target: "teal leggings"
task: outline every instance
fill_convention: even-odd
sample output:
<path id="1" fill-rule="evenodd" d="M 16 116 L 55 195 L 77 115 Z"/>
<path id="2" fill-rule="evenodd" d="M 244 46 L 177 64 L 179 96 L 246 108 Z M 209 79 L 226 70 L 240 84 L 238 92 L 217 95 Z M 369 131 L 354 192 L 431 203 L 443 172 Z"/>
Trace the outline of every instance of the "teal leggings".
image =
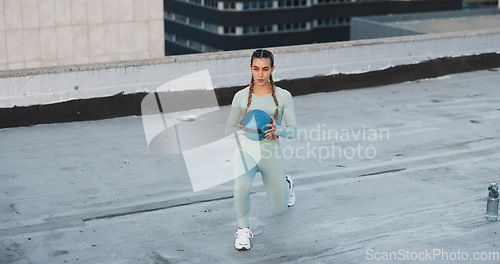
<path id="1" fill-rule="evenodd" d="M 236 150 L 234 157 L 235 162 L 234 167 L 235 180 L 234 185 L 234 203 L 239 227 L 244 228 L 249 227 L 250 195 L 252 182 L 257 172 L 262 173 L 262 178 L 269 201 L 272 212 L 277 215 L 284 213 L 287 208 L 289 199 L 289 186 L 286 181 L 285 166 L 282 156 L 279 140 L 274 140 L 255 142 L 248 140 L 242 140 L 241 145 L 241 149 Z"/>

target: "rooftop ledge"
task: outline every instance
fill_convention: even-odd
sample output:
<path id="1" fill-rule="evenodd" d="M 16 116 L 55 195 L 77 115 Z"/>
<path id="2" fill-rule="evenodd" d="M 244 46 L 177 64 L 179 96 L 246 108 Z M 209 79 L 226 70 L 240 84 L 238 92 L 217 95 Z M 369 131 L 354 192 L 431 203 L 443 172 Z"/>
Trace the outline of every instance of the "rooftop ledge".
<path id="1" fill-rule="evenodd" d="M 33 68 L 14 70 L 0 71 L 0 78 L 13 77 L 70 72 L 77 71 L 88 71 L 104 69 L 133 67 L 181 62 L 199 61 L 223 59 L 246 57 L 250 57 L 252 53 L 255 49 L 246 49 L 244 50 L 228 51 L 170 56 L 151 59 L 118 61 L 99 63 L 77 64 L 61 66 Z M 385 44 L 411 42 L 456 38 L 469 37 L 494 34 L 500 34 L 500 28 L 493 29 L 453 32 L 426 34 L 386 38 L 369 39 L 326 43 L 299 45 L 267 48 L 275 54 L 290 53 L 336 49 L 352 47 L 378 45 Z"/>
<path id="2" fill-rule="evenodd" d="M 253 49 L 174 56 L 154 59 L 100 63 L 4 71 L 0 75 L 0 127 L 6 127 L 58 122 L 98 119 L 141 114 L 140 105 L 145 96 L 164 84 L 187 75 L 207 69 L 220 106 L 230 104 L 233 94 L 250 82 L 249 61 Z M 294 96 L 313 93 L 378 86 L 441 76 L 449 74 L 487 69 L 500 67 L 500 29 L 428 34 L 386 38 L 268 48 L 274 53 L 276 68 L 273 75 L 276 84 L 290 91 Z"/>

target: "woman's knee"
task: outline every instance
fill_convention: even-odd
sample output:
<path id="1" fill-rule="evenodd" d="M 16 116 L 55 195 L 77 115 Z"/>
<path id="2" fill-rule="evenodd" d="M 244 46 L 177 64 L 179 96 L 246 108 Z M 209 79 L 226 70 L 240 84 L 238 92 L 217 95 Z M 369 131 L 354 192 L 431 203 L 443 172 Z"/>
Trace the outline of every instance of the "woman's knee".
<path id="1" fill-rule="evenodd" d="M 251 181 L 244 179 L 237 178 L 234 185 L 234 193 L 235 197 L 238 196 L 247 196 L 250 194 L 251 186 Z M 239 177 L 244 177 L 242 176 L 241 176 Z"/>
<path id="2" fill-rule="evenodd" d="M 271 211 L 272 211 L 274 215 L 281 215 L 285 212 L 288 207 L 286 203 L 282 203 L 280 204 L 271 204 Z"/>

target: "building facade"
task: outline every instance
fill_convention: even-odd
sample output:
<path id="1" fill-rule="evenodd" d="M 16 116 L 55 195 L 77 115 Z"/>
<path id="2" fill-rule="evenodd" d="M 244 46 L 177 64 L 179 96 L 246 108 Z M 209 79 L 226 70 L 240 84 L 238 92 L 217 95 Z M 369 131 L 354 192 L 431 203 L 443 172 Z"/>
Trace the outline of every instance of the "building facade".
<path id="1" fill-rule="evenodd" d="M 349 40 L 349 27 L 351 17 L 360 16 L 450 10 L 457 10 L 462 8 L 462 0 L 408 0 L 404 1 L 392 0 L 276 0 L 259 1 L 193 0 L 164 0 L 165 36 L 165 54 L 170 55 L 264 47 L 331 42 Z"/>
<path id="2" fill-rule="evenodd" d="M 164 32 L 163 1 L 159 0 L 0 0 L 0 71 L 17 69 L 111 61 L 156 58 L 164 56 Z"/>

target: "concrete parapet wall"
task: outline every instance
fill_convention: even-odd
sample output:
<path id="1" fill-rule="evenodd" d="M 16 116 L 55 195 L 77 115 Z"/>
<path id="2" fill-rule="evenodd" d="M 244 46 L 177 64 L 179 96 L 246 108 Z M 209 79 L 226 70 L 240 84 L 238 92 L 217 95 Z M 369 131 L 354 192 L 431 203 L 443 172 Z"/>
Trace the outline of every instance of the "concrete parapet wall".
<path id="1" fill-rule="evenodd" d="M 208 69 L 218 96 L 219 104 L 227 104 L 236 90 L 248 84 L 250 80 L 249 64 L 252 50 L 233 51 L 165 57 L 160 59 L 131 61 L 112 63 L 90 64 L 8 71 L 0 72 L 0 127 L 51 122 L 96 119 L 133 114 L 140 114 L 140 101 L 145 95 L 164 83 L 197 71 Z M 273 75 L 277 84 L 292 91 L 294 95 L 351 88 L 365 87 L 453 73 L 500 67 L 500 29 L 491 30 L 420 35 L 391 38 L 269 48 L 275 54 L 276 69 Z M 52 113 L 60 113 L 60 107 L 69 109 L 64 117 L 55 117 L 44 120 L 40 115 L 48 116 Z M 93 113 L 87 109 L 102 109 L 102 117 Z"/>

